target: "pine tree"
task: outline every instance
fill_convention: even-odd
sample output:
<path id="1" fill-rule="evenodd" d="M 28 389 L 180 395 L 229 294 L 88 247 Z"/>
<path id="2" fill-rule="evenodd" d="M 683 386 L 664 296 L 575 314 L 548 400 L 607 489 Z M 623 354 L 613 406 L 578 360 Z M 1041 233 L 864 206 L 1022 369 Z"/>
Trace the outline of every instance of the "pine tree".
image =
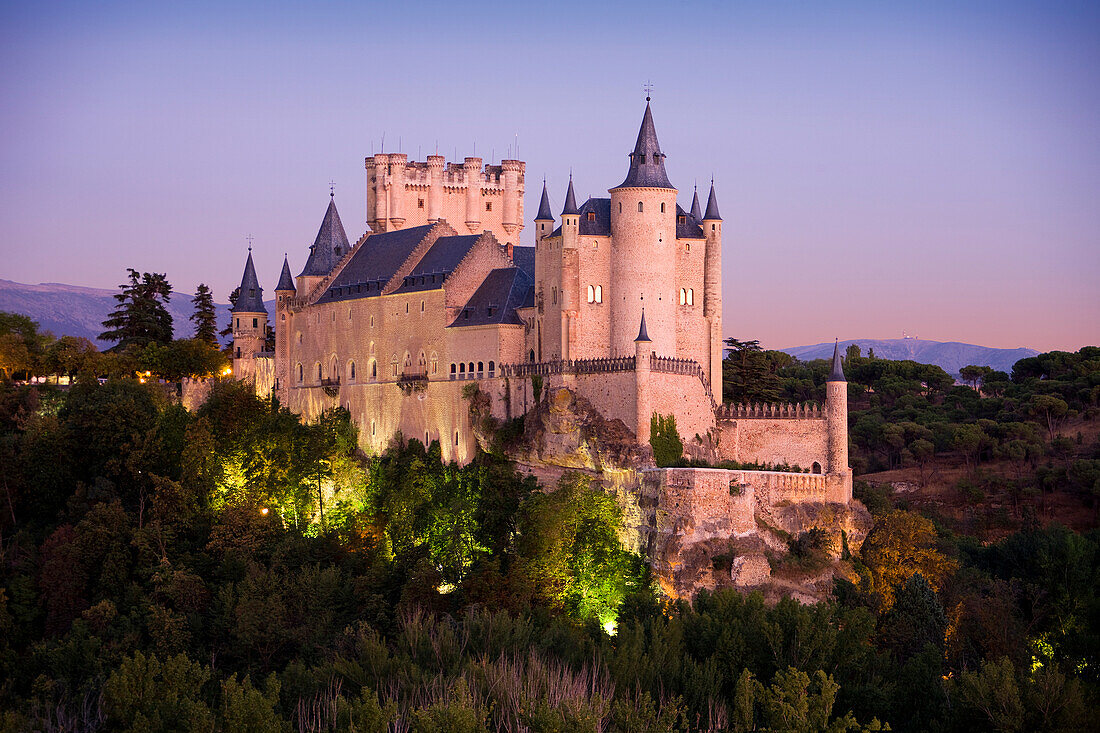
<path id="1" fill-rule="evenodd" d="M 196 311 L 189 318 L 195 325 L 195 331 L 194 338 L 205 342 L 214 348 L 218 348 L 216 316 L 212 292 L 209 287 L 200 282 L 192 301 Z"/>
<path id="2" fill-rule="evenodd" d="M 102 340 L 117 342 L 115 349 L 122 349 L 132 344 L 143 347 L 150 343 L 169 343 L 173 334 L 172 317 L 165 307 L 171 296 L 171 287 L 164 274 L 152 273 L 141 273 L 128 267 L 129 283 L 120 284 L 120 292 L 113 297 L 119 302 L 114 311 L 102 324 L 107 330 L 98 336 Z"/>
<path id="3" fill-rule="evenodd" d="M 230 310 L 230 317 L 226 328 L 219 332 L 219 336 L 224 337 L 228 337 L 232 336 L 233 330 L 233 322 L 232 309 L 235 308 L 239 297 L 240 288 L 238 287 L 233 290 L 229 296 Z M 230 338 L 223 350 L 230 355 L 233 350 L 232 340 Z"/>

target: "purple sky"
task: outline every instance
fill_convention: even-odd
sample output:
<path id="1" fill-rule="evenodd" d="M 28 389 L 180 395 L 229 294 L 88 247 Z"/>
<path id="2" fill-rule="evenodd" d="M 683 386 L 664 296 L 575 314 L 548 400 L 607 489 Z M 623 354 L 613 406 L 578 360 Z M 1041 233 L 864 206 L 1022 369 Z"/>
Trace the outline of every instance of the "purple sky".
<path id="1" fill-rule="evenodd" d="M 907 334 L 993 346 L 1074 349 L 1100 339 L 1100 3 L 1039 2 L 739 3 L 457 3 L 171 3 L 4 3 L 0 17 L 0 279 L 115 287 L 129 267 L 166 273 L 176 290 L 189 292 L 205 280 L 222 302 L 240 279 L 249 232 L 262 282 L 270 297 L 285 250 L 299 271 L 327 204 L 329 179 L 351 240 L 365 229 L 365 156 L 380 149 L 423 155 L 506 157 L 517 135 L 528 173 L 527 214 L 533 217 L 544 174 L 557 212 L 571 168 L 579 196 L 602 196 L 622 179 L 644 105 L 642 83 L 651 78 L 655 119 L 669 173 L 686 208 L 695 180 L 703 189 L 715 175 L 724 218 L 725 333 L 776 348 L 842 338 L 892 338 Z"/>

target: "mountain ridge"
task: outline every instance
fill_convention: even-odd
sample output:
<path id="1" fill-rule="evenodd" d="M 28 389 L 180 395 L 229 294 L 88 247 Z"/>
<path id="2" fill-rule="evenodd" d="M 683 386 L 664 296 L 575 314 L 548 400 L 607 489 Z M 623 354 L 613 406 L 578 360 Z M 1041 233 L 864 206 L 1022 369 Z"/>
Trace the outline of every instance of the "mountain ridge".
<path id="1" fill-rule="evenodd" d="M 950 374 L 958 376 L 960 368 L 970 365 L 988 366 L 996 370 L 1011 373 L 1012 367 L 1018 360 L 1039 354 L 1037 350 L 1025 347 L 1011 348 L 997 348 L 952 341 L 944 342 L 909 337 L 897 339 L 847 339 L 839 342 L 842 353 L 852 344 L 859 345 L 864 357 L 873 349 L 877 357 L 894 360 L 912 360 L 917 362 L 938 365 Z M 802 361 L 832 357 L 835 342 L 823 342 L 816 344 L 778 349 Z"/>

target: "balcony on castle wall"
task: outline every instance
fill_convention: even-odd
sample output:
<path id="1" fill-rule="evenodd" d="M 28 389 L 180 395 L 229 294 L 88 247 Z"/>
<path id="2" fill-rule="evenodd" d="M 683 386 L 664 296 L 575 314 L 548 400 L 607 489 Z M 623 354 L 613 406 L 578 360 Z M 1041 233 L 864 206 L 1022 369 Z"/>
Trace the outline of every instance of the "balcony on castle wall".
<path id="1" fill-rule="evenodd" d="M 404 372 L 396 379 L 398 386 L 410 386 L 419 383 L 427 383 L 429 380 L 427 372 L 423 371 L 424 372 Z"/>
<path id="2" fill-rule="evenodd" d="M 341 380 L 339 376 L 332 378 L 322 378 L 319 382 L 319 386 L 324 387 L 337 387 L 341 385 Z"/>

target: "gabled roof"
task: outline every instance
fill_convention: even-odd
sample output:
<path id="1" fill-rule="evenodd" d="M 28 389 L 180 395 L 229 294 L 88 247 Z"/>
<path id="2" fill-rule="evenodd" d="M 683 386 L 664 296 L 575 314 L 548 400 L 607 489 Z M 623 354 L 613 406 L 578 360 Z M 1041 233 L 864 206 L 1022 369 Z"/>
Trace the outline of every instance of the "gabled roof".
<path id="1" fill-rule="evenodd" d="M 546 183 L 544 179 L 542 194 L 538 212 L 534 220 L 536 221 L 545 220 L 553 221 L 554 218 L 551 212 Z"/>
<path id="2" fill-rule="evenodd" d="M 310 249 L 310 254 L 300 276 L 327 276 L 343 256 L 348 252 L 350 245 L 334 202 L 334 197 L 330 197 L 330 201 L 321 225 L 314 243 Z"/>
<path id="3" fill-rule="evenodd" d="M 572 178 L 572 174 L 570 177 L 564 207 L 561 215 L 574 215 L 578 213 L 574 191 Z"/>
<path id="4" fill-rule="evenodd" d="M 398 293 L 437 289 L 443 287 L 443 282 L 467 254 L 481 235 L 465 235 L 443 236 L 436 240 L 428 250 L 413 267 L 400 287 L 393 291 Z"/>
<path id="5" fill-rule="evenodd" d="M 529 246 L 514 246 L 512 256 L 514 265 L 525 272 L 533 279 L 535 268 L 535 256 L 536 248 Z"/>
<path id="6" fill-rule="evenodd" d="M 837 341 L 834 347 L 834 354 L 832 360 L 832 367 L 831 372 L 826 382 L 846 382 L 839 350 L 839 342 Z"/>
<path id="7" fill-rule="evenodd" d="M 698 221 L 702 221 L 702 214 L 696 186 L 693 195 L 693 199 L 690 211 L 691 215 Z"/>
<path id="8" fill-rule="evenodd" d="M 658 188 L 674 189 L 668 178 L 664 163 L 665 155 L 660 149 L 648 99 L 634 150 L 630 155 L 630 166 L 626 179 L 616 188 L 633 187 Z"/>
<path id="9" fill-rule="evenodd" d="M 578 209 L 579 218 L 578 233 L 582 236 L 608 236 L 611 232 L 611 198 L 590 198 Z M 550 236 L 560 236 L 561 230 L 559 225 Z M 595 214 L 594 220 L 590 214 Z"/>
<path id="10" fill-rule="evenodd" d="M 279 281 L 276 287 L 276 291 L 296 291 L 294 280 L 289 265 L 287 257 L 285 256 L 283 265 Z"/>
<path id="11" fill-rule="evenodd" d="M 380 295 L 383 287 L 393 276 L 421 241 L 427 236 L 433 225 L 425 225 L 371 235 L 366 239 L 330 285 L 328 290 L 317 302 L 324 302 Z"/>
<path id="12" fill-rule="evenodd" d="M 705 235 L 697 218 L 692 214 L 683 210 L 678 204 L 676 210 L 676 239 L 705 239 Z"/>
<path id="13" fill-rule="evenodd" d="M 266 309 L 263 303 L 262 290 L 258 282 L 250 247 L 236 303 L 231 310 L 235 313 L 267 313 Z"/>
<path id="14" fill-rule="evenodd" d="M 706 210 L 703 217 L 703 220 L 721 220 L 721 217 L 719 213 L 715 189 L 713 181 L 712 181 Z"/>
<path id="15" fill-rule="evenodd" d="M 499 324 L 511 324 L 522 325 L 523 321 L 518 316 L 515 309 L 527 306 L 532 299 L 534 287 L 532 278 L 517 267 L 499 268 L 490 271 L 449 327 L 460 327 Z"/>

